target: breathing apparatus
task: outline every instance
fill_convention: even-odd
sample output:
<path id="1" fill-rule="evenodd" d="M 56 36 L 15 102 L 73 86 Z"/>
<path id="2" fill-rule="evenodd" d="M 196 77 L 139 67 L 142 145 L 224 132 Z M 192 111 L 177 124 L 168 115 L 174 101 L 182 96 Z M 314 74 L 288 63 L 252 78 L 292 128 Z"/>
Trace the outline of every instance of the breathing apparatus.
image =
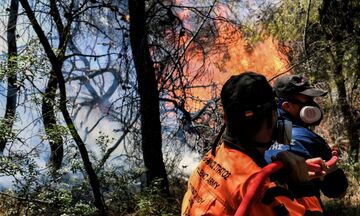
<path id="1" fill-rule="evenodd" d="M 322 119 L 323 113 L 322 115 L 322 111 L 317 107 L 313 106 L 306 106 L 302 108 L 300 112 L 300 117 L 302 121 L 308 124 L 313 125 L 318 125 Z"/>
<path id="2" fill-rule="evenodd" d="M 297 104 L 302 106 L 302 107 L 299 113 L 299 117 L 303 123 L 307 124 L 305 125 L 314 126 L 319 125 L 323 117 L 323 113 L 318 104 L 315 102 L 314 101 L 306 102 L 305 103 L 295 99 L 288 99 L 289 102 Z"/>

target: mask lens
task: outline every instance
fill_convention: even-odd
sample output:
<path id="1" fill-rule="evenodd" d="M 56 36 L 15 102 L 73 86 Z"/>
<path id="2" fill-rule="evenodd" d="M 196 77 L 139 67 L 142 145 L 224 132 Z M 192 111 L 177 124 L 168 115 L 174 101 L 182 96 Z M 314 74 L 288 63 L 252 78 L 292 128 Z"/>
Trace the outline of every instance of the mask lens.
<path id="1" fill-rule="evenodd" d="M 306 106 L 302 108 L 300 112 L 300 117 L 302 121 L 308 124 L 312 124 L 318 121 L 322 118 L 322 114 L 321 110 L 317 107 L 313 106 Z"/>

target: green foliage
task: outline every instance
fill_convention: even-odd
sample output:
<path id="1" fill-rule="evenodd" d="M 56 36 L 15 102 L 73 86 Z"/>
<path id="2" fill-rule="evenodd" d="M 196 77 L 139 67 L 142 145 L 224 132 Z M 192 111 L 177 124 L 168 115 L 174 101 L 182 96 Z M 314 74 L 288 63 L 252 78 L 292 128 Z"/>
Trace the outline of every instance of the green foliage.
<path id="1" fill-rule="evenodd" d="M 46 188 L 40 193 L 36 196 L 42 200 L 46 201 L 46 203 L 37 203 L 29 206 L 30 210 L 28 213 L 31 215 L 75 215 L 83 215 L 81 216 L 95 215 L 96 209 L 91 203 L 84 203 L 81 201 L 75 201 L 72 192 L 71 187 L 66 188 L 62 188 L 56 189 Z"/>
<path id="2" fill-rule="evenodd" d="M 315 24 L 319 17 L 318 10 L 315 9 L 318 8 L 322 1 L 318 0 L 312 0 L 311 3 L 309 13 L 307 13 L 308 9 L 308 4 L 309 0 L 281 0 L 280 5 L 274 5 L 266 10 L 262 15 L 261 22 L 262 28 L 260 29 L 262 34 L 274 36 L 278 39 L 282 41 L 293 41 L 300 40 L 303 36 L 307 17 L 308 15 L 309 23 Z"/>
<path id="3" fill-rule="evenodd" d="M 169 197 L 164 197 L 159 190 L 158 184 L 160 184 L 160 181 L 155 181 L 153 186 L 146 188 L 140 193 L 135 195 L 136 203 L 136 215 L 143 216 L 165 216 L 180 215 L 180 210 L 179 202 L 182 199 L 176 199 Z"/>
<path id="4" fill-rule="evenodd" d="M 23 165 L 16 160 L 16 159 L 20 159 L 19 158 L 15 156 L 16 157 L 0 157 L 0 173 L 4 174 L 8 176 L 12 176 L 16 175 L 17 172 L 21 172 L 22 169 L 21 165 Z"/>
<path id="5" fill-rule="evenodd" d="M 292 69 L 291 73 L 300 74 L 305 74 L 310 80 L 312 84 L 326 89 L 329 93 L 325 103 L 327 105 L 325 109 L 330 112 L 328 120 L 331 124 L 327 128 L 333 142 L 340 136 L 348 136 L 351 141 L 349 145 L 355 148 L 358 137 L 356 130 L 352 130 L 355 124 L 353 119 L 358 118 L 359 103 L 360 98 L 355 96 L 359 91 L 359 53 L 360 29 L 359 16 L 360 2 L 355 0 L 346 1 L 336 0 L 284 0 L 279 2 L 279 5 L 273 5 L 265 10 L 260 22 L 261 28 L 257 31 L 264 35 L 273 37 L 290 50 L 287 53 Z"/>
<path id="6" fill-rule="evenodd" d="M 52 127 L 45 128 L 46 133 L 47 137 L 44 137 L 45 141 L 46 139 L 50 142 L 52 141 L 57 142 L 61 140 L 62 140 L 62 138 L 70 134 L 69 133 L 68 128 L 65 126 L 60 125 L 56 124 L 52 125 L 50 126 Z M 49 140 L 52 139 L 54 140 Z"/>
<path id="7" fill-rule="evenodd" d="M 333 216 L 354 215 L 360 215 L 360 188 L 358 187 L 359 183 L 360 169 L 359 163 L 353 163 L 341 161 L 338 165 L 340 167 L 344 170 L 348 178 L 349 182 L 349 187 L 346 194 L 344 198 L 338 199 L 330 199 L 325 197 L 321 197 L 324 203 L 325 212 L 329 215 Z"/>
<path id="8" fill-rule="evenodd" d="M 355 179 L 359 177 L 360 175 L 360 163 L 356 162 L 357 163 L 346 161 L 339 164 L 340 169 L 341 168 L 345 171 L 350 178 L 355 178 Z"/>
<path id="9" fill-rule="evenodd" d="M 26 195 L 20 195 L 18 191 L 14 190 L 6 190 L 0 194 L 0 215 L 12 216 L 13 215 L 33 215 L 50 216 L 54 215 L 73 216 L 89 216 L 96 215 L 96 209 L 92 203 L 88 193 L 89 188 L 85 181 L 79 180 L 78 184 L 65 184 L 52 180 L 47 183 L 43 182 Z M 180 214 L 181 205 L 186 183 L 182 178 L 175 178 L 171 179 L 171 194 L 165 196 L 161 194 L 156 184 L 152 187 L 140 189 L 134 181 L 132 172 L 128 172 L 115 174 L 113 171 L 108 171 L 102 180 L 105 181 L 104 196 L 107 207 L 107 214 L 112 215 L 152 216 L 171 216 Z M 86 184 L 81 186 L 84 182 Z"/>
<path id="10" fill-rule="evenodd" d="M 1 215 L 56 215 L 78 216 L 76 215 L 87 216 L 96 215 L 96 208 L 92 204 L 88 203 L 78 202 L 74 202 L 72 197 L 71 190 L 65 189 L 51 190 L 50 188 L 47 188 L 39 193 L 38 193 L 36 197 L 29 198 L 25 198 L 19 197 L 17 193 L 13 191 L 9 190 L 5 191 L 2 195 L 0 199 L 0 206 L 3 208 L 0 211 Z"/>
<path id="11" fill-rule="evenodd" d="M 0 140 L 4 139 L 4 138 L 9 141 L 14 140 L 15 138 L 16 131 L 9 127 L 9 122 L 13 121 L 13 119 L 8 119 L 0 118 Z"/>
<path id="12" fill-rule="evenodd" d="M 46 172 L 41 172 L 37 166 L 36 162 L 25 155 L 16 155 L 14 156 L 1 158 L 1 167 L 0 171 L 8 176 L 14 176 L 13 189 L 9 189 L 1 194 L 0 205 L 4 207 L 0 212 L 1 215 L 95 215 L 96 209 L 92 202 L 91 195 L 89 195 L 89 187 L 85 179 L 71 180 L 77 177 L 75 176 L 69 176 L 67 169 L 60 169 L 54 178 Z"/>
<path id="13" fill-rule="evenodd" d="M 339 200 L 332 199 L 334 200 L 330 200 L 325 203 L 325 212 L 332 216 L 355 215 L 360 215 L 360 208 L 349 201 Z"/>
<path id="14" fill-rule="evenodd" d="M 6 62 L 7 62 L 6 58 L 3 57 L 6 56 L 3 52 L 1 56 L 0 54 L 0 80 L 1 82 L 4 78 L 6 73 Z"/>
<path id="15" fill-rule="evenodd" d="M 106 204 L 110 213 L 114 215 L 118 215 L 124 212 L 133 212 L 136 205 L 136 202 L 134 198 L 136 191 L 136 177 L 139 175 L 131 170 L 129 171 L 118 171 L 123 169 L 120 168 L 116 170 L 113 166 L 112 168 L 102 170 L 99 174 L 99 178 L 102 183 L 103 189 L 105 193 L 104 194 Z"/>
<path id="16" fill-rule="evenodd" d="M 6 58 L 0 60 L 0 80 L 9 73 L 17 75 L 17 81 L 16 85 L 22 88 L 26 89 L 25 80 L 29 81 L 33 83 L 37 79 L 41 80 L 48 75 L 51 67 L 45 56 L 38 40 L 33 39 L 28 42 L 24 50 L 20 53 L 19 53 L 17 57 L 12 57 L 11 60 L 16 62 L 16 66 L 9 71 L 7 55 L 5 54 Z"/>
<path id="17" fill-rule="evenodd" d="M 0 215 L 75 215 L 97 215 L 88 181 L 83 177 L 84 169 L 79 156 L 75 151 L 65 154 L 64 163 L 66 165 L 57 171 L 56 175 L 51 175 L 47 172 L 38 168 L 33 160 L 28 160 L 25 155 L 20 155 L 1 158 L 1 163 L 0 172 L 10 176 L 18 176 L 19 181 L 14 182 L 15 187 L 0 194 Z M 156 181 L 152 187 L 143 188 L 141 181 L 145 173 L 145 169 L 136 166 L 132 166 L 129 159 L 126 170 L 123 166 L 104 166 L 98 173 L 99 180 L 101 181 L 103 197 L 107 207 L 107 213 L 110 215 L 179 215 L 181 201 L 185 189 L 186 183 L 181 176 L 171 178 L 171 194 L 167 195 L 161 194 Z"/>
<path id="18" fill-rule="evenodd" d="M 96 139 L 96 144 L 98 145 L 100 149 L 103 154 L 107 151 L 106 150 L 110 144 L 114 143 L 115 139 L 114 137 L 110 137 L 110 136 L 101 131 L 100 130 L 99 135 Z"/>

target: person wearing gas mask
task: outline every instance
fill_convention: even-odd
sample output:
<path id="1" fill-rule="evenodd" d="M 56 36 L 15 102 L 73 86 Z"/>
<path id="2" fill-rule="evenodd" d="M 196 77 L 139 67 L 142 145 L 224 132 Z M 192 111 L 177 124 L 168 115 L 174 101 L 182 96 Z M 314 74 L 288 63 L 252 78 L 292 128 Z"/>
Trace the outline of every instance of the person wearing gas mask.
<path id="1" fill-rule="evenodd" d="M 212 150 L 205 155 L 188 180 L 188 188 L 183 199 L 181 214 L 194 216 L 205 215 L 234 215 L 245 195 L 251 188 L 255 178 L 267 164 L 264 158 L 264 151 L 271 146 L 279 131 L 284 131 L 283 125 L 277 124 L 278 120 L 275 98 L 271 87 L 264 76 L 253 72 L 245 72 L 238 75 L 232 76 L 224 85 L 221 91 L 221 99 L 224 111 L 226 130 L 222 142 L 219 146 L 214 145 Z M 309 180 L 308 168 L 303 158 L 287 151 L 283 151 L 276 155 L 277 160 L 281 161 L 284 165 L 287 182 L 297 184 L 299 194 L 293 191 L 289 191 L 286 184 L 280 184 L 274 179 L 266 178 L 263 186 L 248 209 L 248 215 L 264 215 L 268 216 L 283 215 L 322 215 L 321 205 L 315 194 L 313 185 Z"/>
<path id="2" fill-rule="evenodd" d="M 306 159 L 311 158 L 316 158 L 320 157 L 324 162 L 329 160 L 332 156 L 332 150 L 321 136 L 312 131 L 313 126 L 318 126 L 323 117 L 323 113 L 320 107 L 313 98 L 325 96 L 327 92 L 311 86 L 304 76 L 297 75 L 286 75 L 275 80 L 273 87 L 277 97 L 277 101 L 279 118 L 283 120 L 285 125 L 289 126 L 288 121 L 292 122 L 292 129 L 291 133 L 285 133 L 282 135 L 286 137 L 290 134 L 291 142 L 288 146 L 281 143 L 276 143 L 267 150 L 265 154 L 265 158 L 267 162 L 271 162 L 271 157 L 282 151 L 286 150 L 301 156 Z M 330 198 L 339 198 L 345 195 L 348 186 L 348 182 L 343 170 L 335 166 L 329 170 L 324 170 L 323 172 L 317 173 L 313 177 L 312 182 L 316 185 L 317 196 L 320 202 L 320 190 L 326 196 Z"/>

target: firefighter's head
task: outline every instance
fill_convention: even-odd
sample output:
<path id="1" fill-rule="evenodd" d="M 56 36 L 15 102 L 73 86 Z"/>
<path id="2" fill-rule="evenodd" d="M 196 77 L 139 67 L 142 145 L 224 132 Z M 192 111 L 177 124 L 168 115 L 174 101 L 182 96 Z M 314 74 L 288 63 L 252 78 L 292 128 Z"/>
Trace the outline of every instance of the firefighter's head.
<path id="1" fill-rule="evenodd" d="M 274 91 L 275 91 L 279 101 L 278 106 L 288 113 L 291 117 L 299 123 L 304 125 L 313 126 L 317 125 L 321 122 L 323 115 L 322 111 L 320 107 L 314 100 L 317 97 L 321 97 L 326 96 L 327 92 L 321 89 L 314 87 L 310 86 L 310 85 L 306 78 L 300 75 L 286 75 L 277 79 L 274 84 Z"/>
<path id="2" fill-rule="evenodd" d="M 276 105 L 274 95 L 272 88 L 263 75 L 252 72 L 246 72 L 232 76 L 224 85 L 221 92 L 221 100 L 223 105 L 226 125 L 226 135 L 235 139 L 242 143 L 255 143 L 256 147 L 269 147 L 273 138 L 273 134 L 277 117 L 276 112 Z"/>

